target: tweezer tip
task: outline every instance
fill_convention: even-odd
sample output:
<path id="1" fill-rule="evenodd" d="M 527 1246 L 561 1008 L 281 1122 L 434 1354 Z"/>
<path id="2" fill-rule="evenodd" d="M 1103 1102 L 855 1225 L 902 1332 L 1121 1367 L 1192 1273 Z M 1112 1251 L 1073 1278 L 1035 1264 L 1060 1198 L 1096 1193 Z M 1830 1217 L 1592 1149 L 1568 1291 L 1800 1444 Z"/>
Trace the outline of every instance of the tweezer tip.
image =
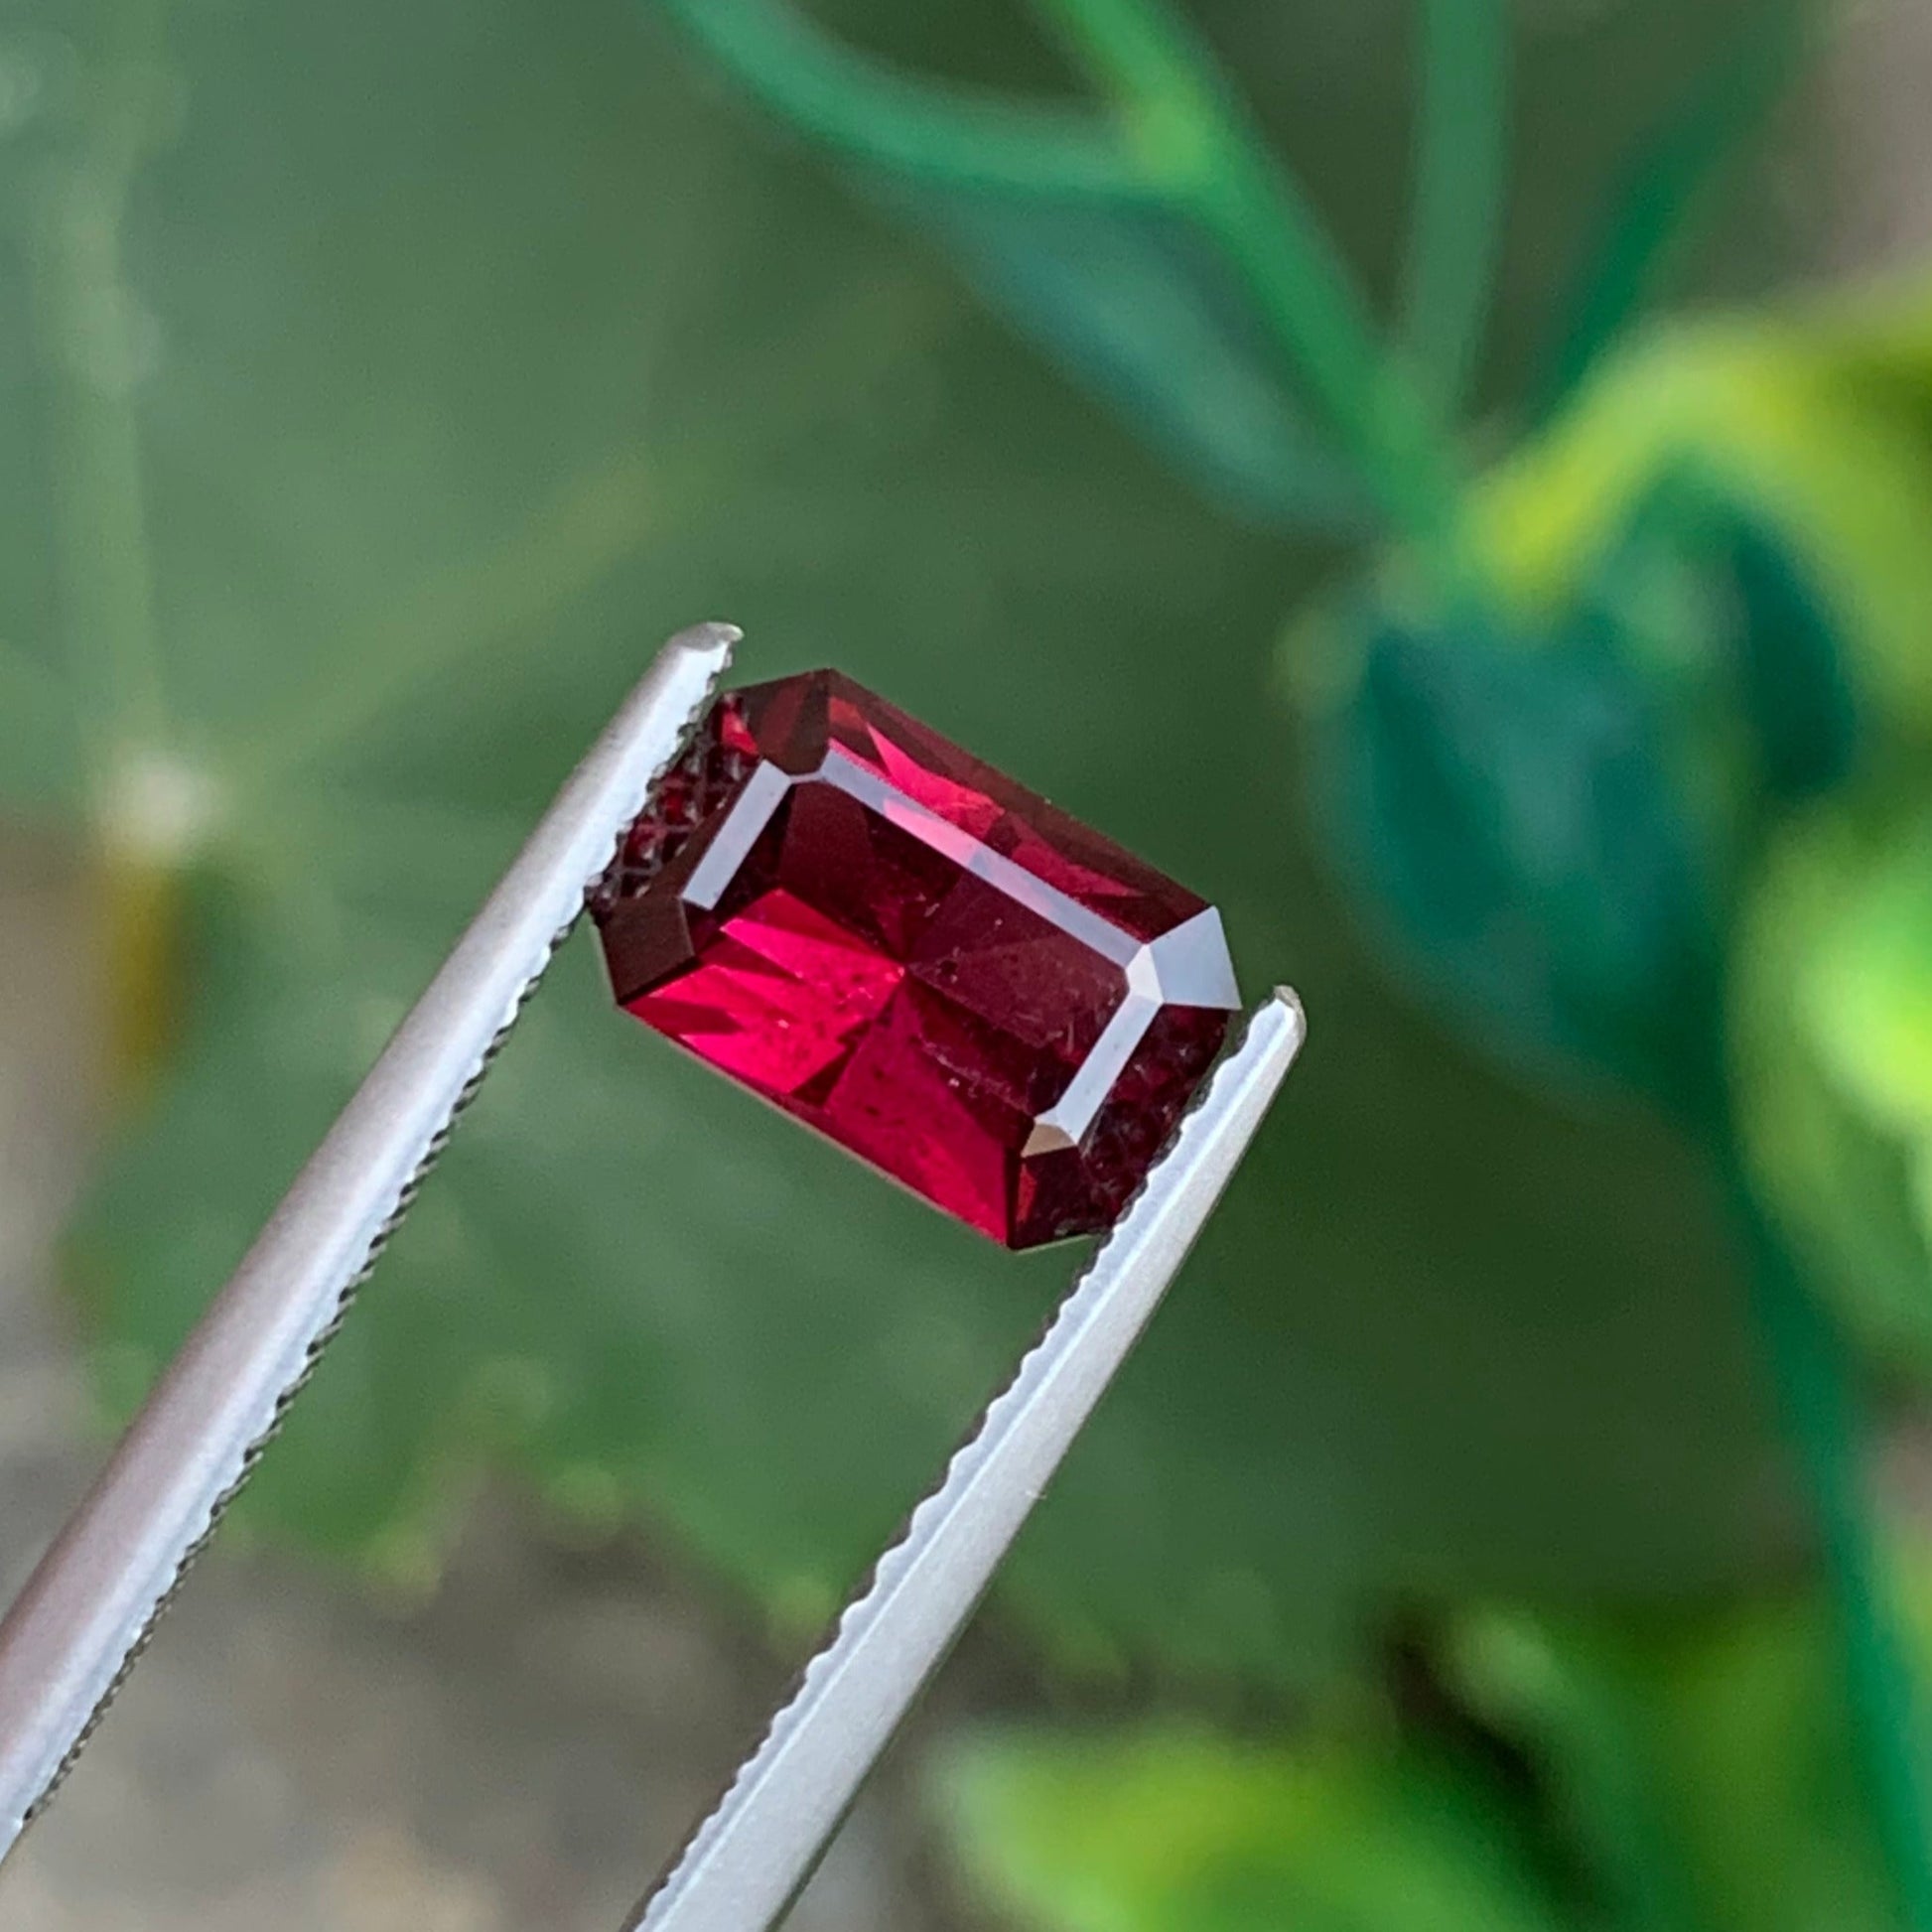
<path id="1" fill-rule="evenodd" d="M 1306 1036 L 1307 1029 L 1306 1010 L 1299 994 L 1292 988 L 1285 985 L 1277 985 L 1272 990 L 1272 1000 L 1287 1010 L 1290 1016 L 1291 1029 L 1298 1044 Z"/>
<path id="2" fill-rule="evenodd" d="M 667 641 L 666 649 L 680 649 L 708 660 L 715 659 L 720 670 L 729 662 L 735 645 L 741 641 L 744 633 L 740 627 L 727 621 L 707 621 L 689 626 L 679 631 Z"/>

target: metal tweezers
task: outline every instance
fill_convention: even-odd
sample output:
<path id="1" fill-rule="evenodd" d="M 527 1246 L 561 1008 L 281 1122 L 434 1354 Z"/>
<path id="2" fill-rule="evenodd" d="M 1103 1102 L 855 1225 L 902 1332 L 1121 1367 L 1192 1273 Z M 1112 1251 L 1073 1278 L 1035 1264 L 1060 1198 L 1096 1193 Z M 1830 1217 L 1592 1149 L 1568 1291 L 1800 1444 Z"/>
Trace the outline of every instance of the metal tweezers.
<path id="1" fill-rule="evenodd" d="M 671 639 L 562 791 L 159 1382 L 0 1625 L 0 1860 L 53 1796 L 332 1336 L 595 882 L 710 703 L 740 633 L 728 624 L 702 624 Z M 626 1923 L 626 1932 L 757 1932 L 777 1922 L 802 1885 L 867 1774 L 977 1603 L 1010 1543 L 1157 1306 L 1260 1125 L 1304 1037 L 1299 1002 L 1281 989 L 1255 1012 L 1136 1198 L 1097 1248 L 1043 1334 L 851 1605 L 719 1803 Z"/>

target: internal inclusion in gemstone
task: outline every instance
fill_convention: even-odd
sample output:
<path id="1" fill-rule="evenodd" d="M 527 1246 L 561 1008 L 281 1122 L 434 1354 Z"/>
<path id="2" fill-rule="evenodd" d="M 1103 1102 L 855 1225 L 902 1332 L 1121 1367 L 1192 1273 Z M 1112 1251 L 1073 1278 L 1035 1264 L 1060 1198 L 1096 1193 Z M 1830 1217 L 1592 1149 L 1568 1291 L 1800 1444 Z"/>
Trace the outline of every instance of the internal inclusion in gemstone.
<path id="1" fill-rule="evenodd" d="M 820 670 L 723 695 L 626 838 L 592 900 L 616 999 L 637 1018 L 948 1211 L 1015 1249 L 1108 1227 L 1135 1190 L 1218 1052 L 1238 997 L 1218 913 L 1191 894 L 837 672 Z"/>

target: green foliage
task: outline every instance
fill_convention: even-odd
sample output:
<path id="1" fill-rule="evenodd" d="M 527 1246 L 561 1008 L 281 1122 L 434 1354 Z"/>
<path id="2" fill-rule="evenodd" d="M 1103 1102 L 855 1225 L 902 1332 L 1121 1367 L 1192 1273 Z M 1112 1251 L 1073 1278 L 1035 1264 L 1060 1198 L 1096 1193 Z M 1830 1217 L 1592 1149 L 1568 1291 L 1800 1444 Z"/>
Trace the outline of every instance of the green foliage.
<path id="1" fill-rule="evenodd" d="M 1932 1356 L 1932 815 L 1911 786 L 1823 807 L 1783 832 L 1754 894 L 1739 954 L 1732 1048 L 1746 1148 L 1775 1213 L 1859 1335 L 1885 1355 L 1923 1371 Z"/>
<path id="2" fill-rule="evenodd" d="M 1039 200 L 969 191 L 924 198 L 914 216 L 925 230 L 950 239 L 980 291 L 1045 345 L 1076 375 L 1104 392 L 1165 457 L 1191 472 L 1243 514 L 1340 534 L 1360 534 L 1374 523 L 1373 507 L 1357 477 L 1312 423 L 1230 284 L 1227 267 L 1186 224 L 1159 207 L 1054 207 Z"/>
<path id="3" fill-rule="evenodd" d="M 1932 584 L 1914 528 L 1932 507 L 1932 452 L 1900 403 L 1929 392 L 1914 328 L 1876 308 L 1777 326 L 1714 326 L 1611 366 L 1552 435 L 1517 451 L 1476 491 L 1476 529 L 1496 600 L 1443 608 L 1395 570 L 1293 630 L 1284 655 L 1315 755 L 1311 770 L 1327 835 L 1381 919 L 1388 943 L 1460 1026 L 1534 1070 L 1611 1077 L 1706 1123 L 1725 1117 L 1721 994 L 1769 840 L 1790 811 L 1863 773 L 1918 755 L 1928 738 L 1920 652 L 1908 643 Z"/>
<path id="4" fill-rule="evenodd" d="M 1378 362 L 1361 300 L 1300 194 L 1258 140 L 1204 46 L 1161 0 L 1054 0 L 1040 9 L 1101 96 L 1098 109 L 1041 108 L 916 80 L 821 36 L 788 0 L 670 0 L 670 12 L 769 105 L 839 154 L 917 224 L 951 241 L 978 286 L 1068 368 L 1112 399 L 1157 446 L 1249 513 L 1344 529 L 1372 510 L 1417 534 L 1436 534 L 1448 513 L 1449 481 L 1420 398 L 1397 367 Z M 1459 387 L 1479 330 L 1487 284 L 1456 252 L 1484 204 L 1427 183 L 1412 281 L 1438 382 Z M 1430 43 L 1445 72 L 1428 157 L 1439 170 L 1488 148 L 1485 39 L 1438 26 Z"/>
<path id="5" fill-rule="evenodd" d="M 1788 544 L 1733 505 L 1717 504 L 1697 525 L 1697 546 L 1733 621 L 1727 633 L 1721 621 L 1711 627 L 1732 648 L 1739 711 L 1752 743 L 1753 760 L 1763 793 L 1774 807 L 1789 806 L 1844 779 L 1853 770 L 1861 749 L 1861 726 L 1846 665 L 1845 639 Z"/>
<path id="6" fill-rule="evenodd" d="M 1101 389 L 1161 450 L 1249 514 L 1346 526 L 1361 521 L 1367 507 L 1360 484 L 1307 418 L 1286 366 L 1249 312 L 1230 265 L 1192 220 L 1185 196 L 1097 113 L 1030 107 L 924 83 L 871 63 L 817 33 L 785 0 L 689 0 L 671 10 L 777 110 L 851 159 L 872 188 L 917 225 L 950 241 L 980 290 L 1079 377 Z"/>
<path id="7" fill-rule="evenodd" d="M 186 1329 L 658 635 L 706 609 L 746 623 L 748 678 L 833 658 L 1213 895 L 1250 969 L 1291 969 L 1334 1034 L 1375 1047 L 1309 1057 L 1295 1099 L 1012 1564 L 1002 1600 L 1057 1657 L 1093 1670 L 1152 1655 L 1176 1672 L 1293 1685 L 1349 1656 L 1358 1608 L 1420 1574 L 1474 1586 L 1528 1574 L 1560 1588 L 1708 1587 L 1755 1565 L 1763 1423 L 1708 1219 L 1669 1140 L 1632 1122 L 1561 1123 L 1449 1052 L 1384 994 L 1295 839 L 1284 734 L 1265 706 L 1265 639 L 1285 594 L 1281 549 L 1217 525 L 989 327 L 916 254 L 851 218 L 836 191 L 747 147 L 631 14 L 363 12 L 180 16 L 150 78 L 178 128 L 130 187 L 92 309 L 130 323 L 152 366 L 82 400 L 55 343 L 13 373 L 34 433 L 0 449 L 4 500 L 45 505 L 56 452 L 84 527 L 114 537 L 137 621 L 111 650 L 73 646 L 45 509 L 7 521 L 0 673 L 37 697 L 0 706 L 0 784 L 80 846 L 128 903 L 131 956 L 109 962 L 165 1056 L 120 1122 L 69 1245 L 118 1414 Z M 247 1518 L 413 1587 L 427 1583 L 477 1471 L 507 1465 L 561 1513 L 601 1529 L 628 1522 L 698 1554 L 797 1637 L 860 1571 L 1040 1320 L 1069 1257 L 1014 1265 L 674 1059 L 605 1006 L 592 957 L 569 949 L 247 1499 Z M 35 129 L 49 156 L 74 168 L 96 135 L 64 119 Z M 9 249 L 0 287 L 26 313 L 27 255 Z M 1558 1275 L 1590 1342 L 1546 1315 Z M 146 535 L 126 524 L 129 431 Z M 785 299 L 747 300 L 777 261 Z"/>
<path id="8" fill-rule="evenodd" d="M 1743 503 L 1686 471 L 1663 474 L 1618 528 L 1593 536 L 1599 551 L 1563 606 L 1519 628 L 1476 607 L 1430 626 L 1407 616 L 1412 599 L 1356 600 L 1299 628 L 1289 643 L 1290 670 L 1311 730 L 1311 777 L 1324 833 L 1382 923 L 1386 947 L 1458 1023 L 1544 1078 L 1615 1078 L 1699 1121 L 1723 1113 L 1720 999 L 1724 937 L 1768 816 L 1843 777 L 1860 749 L 1845 614 L 1825 604 L 1805 563 Z"/>
<path id="9" fill-rule="evenodd" d="M 1453 1016 L 1545 1075 L 1607 1071 L 1693 1109 L 1709 1099 L 1717 970 L 1712 895 L 1668 775 L 1666 723 L 1650 691 L 1595 624 L 1544 642 L 1500 638 L 1479 622 L 1430 635 L 1368 618 L 1340 621 L 1359 659 L 1314 702 L 1311 773 L 1325 830 L 1381 916 L 1391 948 Z"/>
<path id="10" fill-rule="evenodd" d="M 1818 1104 L 1816 1017 L 1792 1012 L 1819 978 L 1813 947 L 1833 955 L 1834 892 L 1857 857 L 1842 848 L 1781 874 L 1778 854 L 1795 811 L 1821 792 L 1851 798 L 1925 755 L 1925 714 L 1902 636 L 1927 588 L 1922 548 L 1861 511 L 1890 475 L 1924 512 L 1924 456 L 1876 422 L 1858 370 L 1877 363 L 1864 324 L 1693 344 L 1679 368 L 1636 360 L 1607 374 L 1576 423 L 1512 460 L 1495 486 L 1486 536 L 1521 575 L 1508 602 L 1437 619 L 1423 645 L 1399 641 L 1417 600 L 1398 577 L 1380 589 L 1393 618 L 1343 608 L 1312 666 L 1305 665 L 1331 833 L 1425 983 L 1463 1027 L 1547 1072 L 1571 1062 L 1634 1085 L 1695 1123 L 1728 1169 L 1740 1129 L 1801 1258 L 1822 1258 L 1867 1335 L 1923 1323 L 1932 1286 L 1910 1196 L 1915 1146 L 1872 1148 L 1867 1123 Z M 1858 1420 L 1833 1333 L 1808 1307 L 1779 1239 L 1753 1236 L 1759 1321 L 1810 1488 L 1838 1606 L 1834 1629 L 1891 1891 L 1884 1903 L 1916 1926 L 1932 1920 L 1918 1716 L 1874 1567 L 1858 1464 Z M 1840 1051 L 1896 1056 L 1930 980 L 1918 944 L 1891 926 L 1887 976 L 1853 972 L 1863 998 L 1830 996 Z M 1897 387 L 1916 394 L 1915 334 L 1900 329 L 1890 350 Z M 1924 892 L 1923 840 L 1895 876 L 1896 904 Z M 1717 378 L 1691 409 L 1680 379 L 1691 366 Z M 1746 1197 L 1739 1221 L 1753 1228 L 1763 1209 Z M 1643 393 L 1662 374 L 1664 407 Z"/>
<path id="11" fill-rule="evenodd" d="M 1826 1610 L 1806 1598 L 1612 1623 L 1489 1613 L 1469 1618 L 1449 1645 L 1454 1679 L 1476 1713 L 1531 1753 L 1551 1817 L 1609 1925 L 1668 1932 L 1881 1932 L 1897 1923 L 1883 1859 L 1873 1831 L 1844 1689 L 1831 1668 Z"/>
<path id="12" fill-rule="evenodd" d="M 1842 1685 L 1832 1670 L 1827 1607 L 1815 1596 L 1613 1620 L 1486 1609 L 1460 1617 L 1437 1645 L 1441 1709 L 1456 1711 L 1458 1731 L 1487 1740 L 1478 1753 L 1449 1725 L 1326 1723 L 1287 1747 L 1236 1743 L 1172 1726 L 1075 1738 L 994 1732 L 952 1748 L 934 1794 L 971 1890 L 1024 1932 L 1399 1932 L 1409 1928 L 1595 1927 L 1598 1932 L 1888 1932 L 1897 1922 Z"/>
<path id="13" fill-rule="evenodd" d="M 1196 1732 L 1157 1729 L 1084 1741 L 995 1734 L 955 1749 L 938 1792 L 974 1888 L 1020 1932 L 1550 1932 L 1568 1922 L 1495 1795 L 1419 1753 L 1376 1756 L 1311 1741 L 1293 1751 L 1238 1744 Z"/>

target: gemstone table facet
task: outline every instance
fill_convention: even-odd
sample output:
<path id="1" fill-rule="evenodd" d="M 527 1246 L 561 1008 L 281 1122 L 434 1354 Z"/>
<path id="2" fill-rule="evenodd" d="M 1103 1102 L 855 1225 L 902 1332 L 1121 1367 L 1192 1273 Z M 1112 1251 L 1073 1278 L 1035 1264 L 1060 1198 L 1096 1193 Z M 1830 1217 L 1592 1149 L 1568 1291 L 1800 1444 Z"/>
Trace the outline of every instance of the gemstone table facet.
<path id="1" fill-rule="evenodd" d="M 818 670 L 720 697 L 591 897 L 615 994 L 631 1014 L 938 1205 L 1015 1249 L 1107 1227 L 1136 1189 L 1221 1046 L 1238 994 L 1218 914 L 1194 896 L 837 672 Z"/>

